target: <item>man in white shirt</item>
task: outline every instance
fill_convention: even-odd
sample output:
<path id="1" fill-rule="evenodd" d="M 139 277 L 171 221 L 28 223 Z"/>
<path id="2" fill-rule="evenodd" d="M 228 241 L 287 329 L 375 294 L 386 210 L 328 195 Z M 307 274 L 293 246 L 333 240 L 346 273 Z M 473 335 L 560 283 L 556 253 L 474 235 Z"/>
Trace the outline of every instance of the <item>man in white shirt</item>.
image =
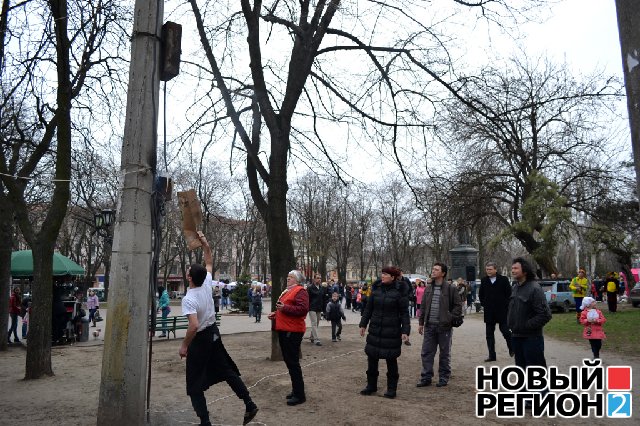
<path id="1" fill-rule="evenodd" d="M 201 421 L 200 425 L 211 425 L 204 392 L 212 385 L 224 381 L 228 384 L 240 399 L 245 402 L 244 424 L 249 423 L 255 416 L 258 410 L 240 376 L 239 370 L 227 352 L 222 342 L 220 334 L 215 322 L 215 310 L 212 291 L 213 284 L 212 280 L 213 260 L 210 247 L 204 235 L 199 231 L 199 238 L 203 248 L 206 268 L 198 264 L 191 265 L 187 274 L 189 288 L 185 296 L 182 300 L 182 313 L 187 316 L 189 323 L 186 335 L 179 350 L 179 356 L 187 358 L 186 369 L 186 377 L 187 393 L 190 397 L 194 409 Z"/>

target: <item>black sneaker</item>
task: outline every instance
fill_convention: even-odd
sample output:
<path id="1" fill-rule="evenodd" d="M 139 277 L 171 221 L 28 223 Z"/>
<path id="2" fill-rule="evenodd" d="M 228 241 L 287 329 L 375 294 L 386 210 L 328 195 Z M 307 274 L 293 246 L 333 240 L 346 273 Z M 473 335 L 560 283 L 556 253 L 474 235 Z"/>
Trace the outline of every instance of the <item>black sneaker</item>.
<path id="1" fill-rule="evenodd" d="M 287 400 L 287 405 L 292 406 L 298 405 L 303 403 L 306 402 L 306 398 L 305 397 L 301 397 L 293 396 L 292 398 Z"/>
<path id="2" fill-rule="evenodd" d="M 249 408 L 245 411 L 243 421 L 243 425 L 245 425 L 252 421 L 256 415 L 259 410 L 257 406 L 256 407 L 254 403 L 253 408 Z"/>
<path id="3" fill-rule="evenodd" d="M 425 387 L 433 385 L 431 380 L 422 380 L 416 384 L 416 387 Z"/>
<path id="4" fill-rule="evenodd" d="M 436 387 L 442 387 L 447 386 L 448 382 L 442 379 L 440 379 L 438 383 L 437 382 Z"/>

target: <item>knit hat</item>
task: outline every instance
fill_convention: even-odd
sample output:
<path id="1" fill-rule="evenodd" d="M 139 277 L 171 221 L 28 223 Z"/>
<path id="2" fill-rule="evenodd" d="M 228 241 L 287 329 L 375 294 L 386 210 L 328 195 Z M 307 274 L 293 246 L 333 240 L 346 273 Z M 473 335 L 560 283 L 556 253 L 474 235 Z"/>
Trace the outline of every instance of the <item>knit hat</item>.
<path id="1" fill-rule="evenodd" d="M 591 297 L 584 297 L 582 301 L 582 304 L 580 309 L 583 310 L 587 308 L 588 306 L 594 302 L 595 302 L 595 299 Z"/>

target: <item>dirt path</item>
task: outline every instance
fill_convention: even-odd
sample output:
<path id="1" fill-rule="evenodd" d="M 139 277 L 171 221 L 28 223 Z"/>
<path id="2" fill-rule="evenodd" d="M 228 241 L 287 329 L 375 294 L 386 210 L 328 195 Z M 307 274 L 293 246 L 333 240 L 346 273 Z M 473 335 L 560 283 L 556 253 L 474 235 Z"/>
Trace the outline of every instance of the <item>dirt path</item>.
<path id="1" fill-rule="evenodd" d="M 224 343 L 239 367 L 260 409 L 255 424 L 282 425 L 336 424 L 345 425 L 382 425 L 397 424 L 444 425 L 513 424 L 524 425 L 585 424 L 585 419 L 532 419 L 502 420 L 491 417 L 481 420 L 475 418 L 475 368 L 487 356 L 483 325 L 480 315 L 473 315 L 455 332 L 452 353 L 453 374 L 448 387 L 415 388 L 419 376 L 421 336 L 412 333 L 413 346 L 405 347 L 399 360 L 400 378 L 397 398 L 393 400 L 383 399 L 385 366 L 381 363 L 380 393 L 376 396 L 365 397 L 358 394 L 365 383 L 366 358 L 363 352 L 364 339 L 360 338 L 355 324 L 346 325 L 342 342 L 334 343 L 325 338 L 323 347 L 312 346 L 308 341 L 303 342 L 303 369 L 307 391 L 307 403 L 296 407 L 286 407 L 285 396 L 290 389 L 290 382 L 283 363 L 267 361 L 270 341 L 268 332 L 243 333 L 223 336 Z M 18 347 L 0 355 L 0 385 L 3 391 L 0 412 L 0 424 L 57 425 L 95 425 L 102 353 L 103 346 L 53 348 L 53 363 L 56 376 L 32 382 L 23 382 L 25 350 Z M 185 363 L 178 358 L 179 339 L 154 343 L 151 418 L 151 425 L 199 424 L 184 390 Z M 213 387 L 206 393 L 213 423 L 221 425 L 241 425 L 243 405 L 224 383 Z M 588 344 L 578 345 L 556 341 L 546 338 L 546 354 L 549 365 L 556 365 L 563 371 L 590 354 Z M 589 419 L 588 425 L 613 424 L 638 424 L 640 406 L 636 391 L 634 395 L 634 420 Z M 638 366 L 640 358 L 617 357 L 609 354 L 605 343 L 602 354 L 607 365 L 625 365 Z M 511 365 L 503 340 L 498 338 L 498 365 Z M 640 381 L 640 367 L 634 370 L 634 381 L 637 390 Z"/>

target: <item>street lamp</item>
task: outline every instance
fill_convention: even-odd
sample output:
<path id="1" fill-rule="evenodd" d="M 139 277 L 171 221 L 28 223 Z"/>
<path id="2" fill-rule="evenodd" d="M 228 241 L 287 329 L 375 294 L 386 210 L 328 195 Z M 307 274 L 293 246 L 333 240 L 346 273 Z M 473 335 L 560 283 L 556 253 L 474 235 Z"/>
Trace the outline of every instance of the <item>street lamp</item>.
<path id="1" fill-rule="evenodd" d="M 112 238 L 109 230 L 111 226 L 115 220 L 115 210 L 111 209 L 104 209 L 100 212 L 94 213 L 94 225 L 97 232 L 99 236 L 103 237 L 108 244 L 112 244 Z"/>

